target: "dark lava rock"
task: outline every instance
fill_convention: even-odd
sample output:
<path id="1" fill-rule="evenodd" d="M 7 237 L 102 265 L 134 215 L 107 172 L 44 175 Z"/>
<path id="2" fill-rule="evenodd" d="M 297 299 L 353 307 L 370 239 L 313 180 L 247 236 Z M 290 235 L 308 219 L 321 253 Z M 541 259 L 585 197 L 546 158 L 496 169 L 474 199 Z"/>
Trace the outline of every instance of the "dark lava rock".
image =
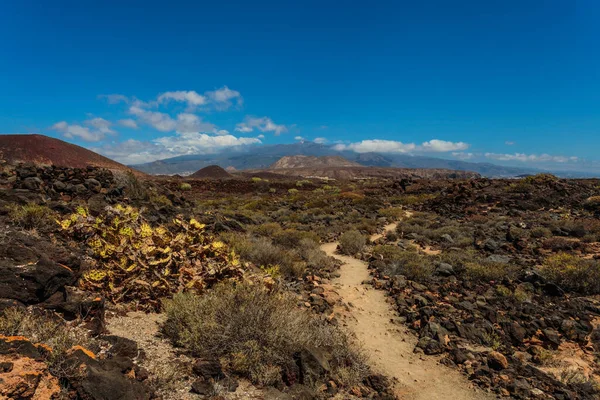
<path id="1" fill-rule="evenodd" d="M 199 378 L 194 381 L 191 386 L 191 392 L 201 395 L 207 396 L 212 394 L 214 391 L 213 385 L 212 383 L 201 378 Z"/>
<path id="2" fill-rule="evenodd" d="M 441 354 L 444 350 L 444 346 L 437 340 L 427 336 L 425 336 L 420 338 L 416 346 L 418 348 L 423 350 L 426 355 L 434 355 Z"/>
<path id="3" fill-rule="evenodd" d="M 441 276 L 445 276 L 445 277 L 454 275 L 455 273 L 454 269 L 451 264 L 444 263 L 440 263 L 436 268 L 436 273 Z"/>
<path id="4" fill-rule="evenodd" d="M 543 293 L 549 296 L 564 296 L 565 292 L 564 291 L 561 287 L 554 283 L 548 282 L 550 283 L 546 283 L 543 287 Z"/>
<path id="5" fill-rule="evenodd" d="M 11 362 L 0 362 L 0 373 L 7 373 L 12 371 L 14 364 Z"/>
<path id="6" fill-rule="evenodd" d="M 329 359 L 332 357 L 327 352 L 321 349 L 313 348 L 305 348 L 296 355 L 296 363 L 299 369 L 300 374 L 299 379 L 300 383 L 304 384 L 314 382 L 317 378 L 322 376 L 330 370 Z"/>
<path id="7" fill-rule="evenodd" d="M 388 389 L 390 384 L 388 380 L 384 375 L 378 374 L 368 375 L 364 380 L 364 384 L 374 390 L 378 393 L 385 393 Z"/>
<path id="8" fill-rule="evenodd" d="M 217 360 L 208 360 L 200 359 L 195 362 L 192 367 L 193 372 L 197 375 L 207 380 L 212 378 L 216 380 L 224 378 L 224 374 L 220 362 Z"/>
<path id="9" fill-rule="evenodd" d="M 68 357 L 65 361 L 65 365 L 69 365 L 75 368 L 79 368 L 82 364 L 84 367 L 83 373 L 69 380 L 69 382 L 73 388 L 81 398 L 92 400 L 150 400 L 153 396 L 152 391 L 142 382 L 127 378 L 123 373 L 123 367 L 132 364 L 130 359 L 128 363 L 125 358 L 120 358 L 116 360 L 96 360 L 90 357 L 81 350 L 77 350 Z"/>
<path id="10" fill-rule="evenodd" d="M 32 264 L 20 265 L 9 260 L 0 260 L 0 298 L 10 299 L 14 299 L 26 304 L 35 304 L 44 301 L 60 289 L 74 281 L 75 277 L 72 271 L 68 268 L 52 261 L 44 257 Z"/>
<path id="11" fill-rule="evenodd" d="M 488 366 L 496 370 L 502 370 L 508 368 L 509 364 L 507 358 L 502 354 L 496 351 L 491 351 L 493 352 L 488 353 L 487 357 L 488 359 Z"/>
<path id="12" fill-rule="evenodd" d="M 109 352 L 114 356 L 127 357 L 134 359 L 137 358 L 139 352 L 137 343 L 130 339 L 118 336 L 112 335 L 105 335 L 100 338 L 110 343 L 111 345 Z"/>

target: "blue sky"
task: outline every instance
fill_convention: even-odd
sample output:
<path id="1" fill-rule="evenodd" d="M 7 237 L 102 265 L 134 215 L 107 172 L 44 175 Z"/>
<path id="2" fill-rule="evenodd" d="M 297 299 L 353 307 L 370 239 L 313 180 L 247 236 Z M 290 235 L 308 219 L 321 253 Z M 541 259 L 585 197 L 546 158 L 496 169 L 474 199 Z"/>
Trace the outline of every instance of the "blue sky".
<path id="1" fill-rule="evenodd" d="M 315 139 L 359 152 L 374 150 L 560 169 L 600 170 L 600 3 L 593 1 L 424 1 L 420 2 L 246 1 L 197 2 L 184 1 L 22 1 L 4 3 L 0 18 L 0 133 L 43 133 L 92 148 L 123 162 L 134 163 L 182 154 L 227 151 L 232 147 Z"/>

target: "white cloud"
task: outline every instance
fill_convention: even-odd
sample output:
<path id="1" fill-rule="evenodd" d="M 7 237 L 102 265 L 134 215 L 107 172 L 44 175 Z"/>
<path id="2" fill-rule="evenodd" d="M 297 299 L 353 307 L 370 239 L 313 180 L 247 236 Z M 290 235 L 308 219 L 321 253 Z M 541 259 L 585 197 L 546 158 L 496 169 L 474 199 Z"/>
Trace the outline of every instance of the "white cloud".
<path id="1" fill-rule="evenodd" d="M 117 133 L 114 130 L 110 129 L 112 123 L 102 118 L 97 117 L 84 121 L 85 126 L 77 124 L 69 124 L 65 121 L 61 121 L 53 125 L 51 129 L 56 131 L 62 133 L 64 137 L 72 139 L 75 138 L 79 138 L 85 141 L 92 142 L 96 142 L 104 139 L 108 135 L 113 135 Z"/>
<path id="2" fill-rule="evenodd" d="M 364 140 L 360 142 L 348 144 L 338 144 L 333 147 L 338 151 L 349 150 L 359 153 L 375 152 L 390 153 L 407 153 L 415 150 L 418 147 L 413 143 L 405 144 L 401 142 L 397 141 L 373 139 L 371 140 Z"/>
<path id="3" fill-rule="evenodd" d="M 208 134 L 196 132 L 189 132 L 159 138 L 150 142 L 144 141 L 144 142 L 131 139 L 123 142 L 106 145 L 92 150 L 126 164 L 138 164 L 182 155 L 199 154 L 210 154 L 218 152 L 226 148 L 229 148 L 260 144 L 260 140 L 256 138 L 238 137 L 231 135 L 212 136 Z"/>
<path id="4" fill-rule="evenodd" d="M 320 144 L 324 144 L 328 142 L 328 140 L 327 139 L 322 137 L 318 137 L 313 140 L 314 143 Z"/>
<path id="5" fill-rule="evenodd" d="M 434 139 L 429 141 L 422 143 L 419 150 L 426 152 L 445 152 L 462 150 L 466 150 L 469 146 L 467 143 L 461 142 L 452 142 Z"/>
<path id="6" fill-rule="evenodd" d="M 189 113 L 181 113 L 176 116 L 176 118 L 173 118 L 168 114 L 156 111 L 150 111 L 138 106 L 131 106 L 128 111 L 133 115 L 137 117 L 140 122 L 151 126 L 155 129 L 162 132 L 170 132 L 174 131 L 181 132 L 213 132 L 216 128 L 212 123 L 205 122 L 197 115 Z"/>
<path id="7" fill-rule="evenodd" d="M 214 134 L 219 135 L 228 135 L 229 133 L 229 131 L 228 130 L 220 129 L 222 130 L 216 129 L 214 132 Z"/>
<path id="8" fill-rule="evenodd" d="M 205 96 L 214 104 L 216 108 L 220 110 L 225 110 L 232 106 L 234 99 L 238 106 L 243 103 L 243 99 L 239 91 L 229 89 L 227 86 L 223 86 L 223 87 L 214 91 L 209 91 L 205 92 Z"/>
<path id="9" fill-rule="evenodd" d="M 172 101 L 186 103 L 190 112 L 201 106 L 207 106 L 212 105 L 216 109 L 221 111 L 226 110 L 232 106 L 234 102 L 238 105 L 243 104 L 243 99 L 239 91 L 229 89 L 226 85 L 221 88 L 213 91 L 207 91 L 202 94 L 192 90 L 190 91 L 171 91 L 160 94 L 157 99 L 157 104 L 165 104 Z"/>
<path id="10" fill-rule="evenodd" d="M 300 136 L 296 136 L 294 139 L 297 141 L 303 141 L 305 140 L 304 137 Z"/>
<path id="11" fill-rule="evenodd" d="M 118 124 L 125 127 L 133 129 L 137 129 L 138 127 L 138 126 L 135 120 L 131 119 L 122 119 L 118 121 Z"/>
<path id="12" fill-rule="evenodd" d="M 264 139 L 265 135 L 261 134 L 260 133 L 257 137 L 257 138 L 262 139 Z"/>
<path id="13" fill-rule="evenodd" d="M 515 143 L 514 141 L 513 141 L 505 141 L 505 145 L 511 146 L 516 144 Z"/>
<path id="14" fill-rule="evenodd" d="M 274 132 L 275 135 L 280 135 L 280 134 L 288 131 L 288 128 L 284 125 L 279 125 L 274 123 L 271 119 L 267 117 L 263 117 L 259 118 L 255 117 L 247 116 L 243 122 L 237 124 L 235 130 L 243 133 L 252 132 L 255 128 L 262 132 Z"/>
<path id="15" fill-rule="evenodd" d="M 207 97 L 199 94 L 195 91 L 173 91 L 169 92 L 166 92 L 160 95 L 159 95 L 157 99 L 158 103 L 166 103 L 170 101 L 184 102 L 193 107 L 203 105 L 207 103 L 208 101 Z"/>
<path id="16" fill-rule="evenodd" d="M 485 153 L 485 157 L 491 159 L 502 161 L 509 161 L 532 162 L 555 162 L 559 163 L 576 162 L 579 160 L 578 157 L 558 156 L 554 156 L 547 154 L 540 154 L 542 155 L 519 153 L 509 154 L 489 153 Z"/>
<path id="17" fill-rule="evenodd" d="M 470 146 L 466 143 L 462 142 L 452 142 L 435 139 L 424 142 L 420 145 L 412 143 L 404 143 L 399 141 L 372 139 L 354 143 L 346 144 L 338 144 L 333 147 L 338 151 L 349 150 L 359 153 L 373 152 L 388 153 L 402 153 L 425 152 L 447 152 L 455 150 L 465 150 Z"/>

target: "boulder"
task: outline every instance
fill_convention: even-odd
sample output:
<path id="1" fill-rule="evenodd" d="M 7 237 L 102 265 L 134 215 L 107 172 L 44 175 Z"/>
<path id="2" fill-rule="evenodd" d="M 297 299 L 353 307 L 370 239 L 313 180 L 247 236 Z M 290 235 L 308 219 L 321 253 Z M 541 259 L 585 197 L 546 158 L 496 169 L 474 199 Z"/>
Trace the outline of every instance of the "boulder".
<path id="1" fill-rule="evenodd" d="M 323 349 L 321 349 L 310 347 L 308 347 L 301 350 L 296 356 L 296 363 L 299 369 L 299 382 L 302 384 L 313 382 L 330 370 L 329 360 L 331 356 L 328 352 Z"/>
<path id="2" fill-rule="evenodd" d="M 37 304 L 47 299 L 66 285 L 73 283 L 75 277 L 72 270 L 65 266 L 52 261 L 45 257 L 43 257 L 36 262 L 24 264 L 19 264 L 6 260 L 0 260 L 0 298 L 17 300 L 26 304 Z"/>
<path id="3" fill-rule="evenodd" d="M 509 364 L 507 358 L 502 354 L 496 351 L 493 351 L 487 354 L 488 364 L 489 367 L 496 370 L 502 370 L 508 368 Z"/>
<path id="4" fill-rule="evenodd" d="M 455 273 L 454 269 L 451 264 L 445 263 L 440 263 L 436 268 L 436 273 L 441 276 L 447 277 L 449 276 L 453 276 Z"/>
<path id="5" fill-rule="evenodd" d="M 214 359 L 210 360 L 204 359 L 196 360 L 192 367 L 192 371 L 197 375 L 207 380 L 211 379 L 218 380 L 224 378 L 224 374 L 219 360 Z"/>

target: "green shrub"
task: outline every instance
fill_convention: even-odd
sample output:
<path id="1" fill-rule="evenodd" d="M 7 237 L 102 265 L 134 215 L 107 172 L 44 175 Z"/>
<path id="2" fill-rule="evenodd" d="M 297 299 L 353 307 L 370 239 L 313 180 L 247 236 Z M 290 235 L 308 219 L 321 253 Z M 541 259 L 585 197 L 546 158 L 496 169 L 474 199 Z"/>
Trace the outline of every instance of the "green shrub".
<path id="1" fill-rule="evenodd" d="M 187 183 L 182 183 L 179 185 L 179 189 L 183 191 L 188 191 L 192 189 L 192 188 L 191 184 Z"/>
<path id="2" fill-rule="evenodd" d="M 9 208 L 9 217 L 14 224 L 26 229 L 43 229 L 57 226 L 55 221 L 57 214 L 46 206 L 30 203 L 22 206 L 12 204 Z"/>
<path id="3" fill-rule="evenodd" d="M 517 266 L 510 264 L 500 263 L 482 259 L 484 260 L 469 261 L 464 264 L 464 275 L 468 278 L 475 281 L 497 281 L 505 278 L 510 279 L 514 278 L 519 269 Z"/>
<path id="4" fill-rule="evenodd" d="M 343 254 L 353 255 L 362 251 L 367 242 L 366 237 L 362 235 L 359 231 L 355 230 L 351 230 L 343 233 L 339 238 L 340 250 Z"/>
<path id="5" fill-rule="evenodd" d="M 231 233 L 220 236 L 244 261 L 251 262 L 265 271 L 269 271 L 272 275 L 282 275 L 287 278 L 296 278 L 301 277 L 304 273 L 306 265 L 295 257 L 294 253 L 275 244 L 268 237 L 250 237 L 240 234 Z M 271 272 L 278 271 L 275 273 Z"/>
<path id="6" fill-rule="evenodd" d="M 275 222 L 271 222 L 256 226 L 251 229 L 252 232 L 260 236 L 273 237 L 281 233 L 282 229 L 279 223 Z"/>
<path id="7" fill-rule="evenodd" d="M 560 253 L 549 257 L 544 261 L 541 268 L 541 272 L 543 276 L 567 290 L 573 291 L 585 294 L 600 294 L 600 262 L 597 260 L 585 259 L 564 253 Z"/>
<path id="8" fill-rule="evenodd" d="M 306 263 L 309 267 L 313 267 L 319 269 L 327 269 L 331 267 L 333 263 L 332 259 L 328 256 L 320 249 L 319 244 L 313 240 L 306 238 L 302 238 L 296 248 L 297 252 L 300 256 Z"/>
<path id="9" fill-rule="evenodd" d="M 389 208 L 384 208 L 379 210 L 379 214 L 382 216 L 397 220 L 398 219 L 400 219 L 404 217 L 406 212 L 403 208 L 399 207 L 387 207 Z"/>
<path id="10" fill-rule="evenodd" d="M 545 238 L 550 237 L 552 236 L 552 232 L 547 228 L 543 227 L 536 227 L 531 230 L 531 237 L 536 238 Z"/>
<path id="11" fill-rule="evenodd" d="M 298 192 L 298 190 L 294 188 L 290 188 L 289 190 L 288 188 L 288 193 L 294 195 L 292 194 L 297 194 Z"/>
<path id="12" fill-rule="evenodd" d="M 421 255 L 414 251 L 405 251 L 396 246 L 388 245 L 377 245 L 373 250 L 373 255 L 383 261 L 383 265 L 380 269 L 383 274 L 388 276 L 399 275 L 403 275 L 412 280 L 419 281 L 424 281 L 431 277 L 434 271 L 433 263 L 429 257 Z"/>
<path id="13" fill-rule="evenodd" d="M 236 285 L 223 284 L 203 296 L 191 294 L 178 294 L 164 303 L 167 319 L 163 326 L 163 332 L 176 345 L 184 348 L 196 357 L 222 360 L 230 370 L 260 385 L 276 385 L 281 383 L 283 374 L 297 370 L 296 355 L 314 349 L 327 350 L 331 375 L 346 378 L 342 384 L 349 386 L 360 382 L 368 372 L 361 355 L 350 349 L 347 338 L 341 330 L 298 308 L 294 297 L 285 293 L 270 291 L 258 284 L 241 283 Z M 305 382 L 315 385 L 328 378 L 324 376 L 305 376 Z"/>
<path id="14" fill-rule="evenodd" d="M 252 177 L 251 180 L 254 183 L 258 183 L 263 181 L 264 180 L 259 177 Z"/>
<path id="15" fill-rule="evenodd" d="M 301 181 L 297 181 L 295 185 L 297 186 L 295 187 L 303 187 L 305 185 L 310 185 L 312 182 L 308 180 L 299 180 Z"/>
<path id="16" fill-rule="evenodd" d="M 172 202 L 169 200 L 167 196 L 163 195 L 152 195 L 150 198 L 150 203 L 154 204 L 159 206 L 168 207 L 172 206 Z"/>

